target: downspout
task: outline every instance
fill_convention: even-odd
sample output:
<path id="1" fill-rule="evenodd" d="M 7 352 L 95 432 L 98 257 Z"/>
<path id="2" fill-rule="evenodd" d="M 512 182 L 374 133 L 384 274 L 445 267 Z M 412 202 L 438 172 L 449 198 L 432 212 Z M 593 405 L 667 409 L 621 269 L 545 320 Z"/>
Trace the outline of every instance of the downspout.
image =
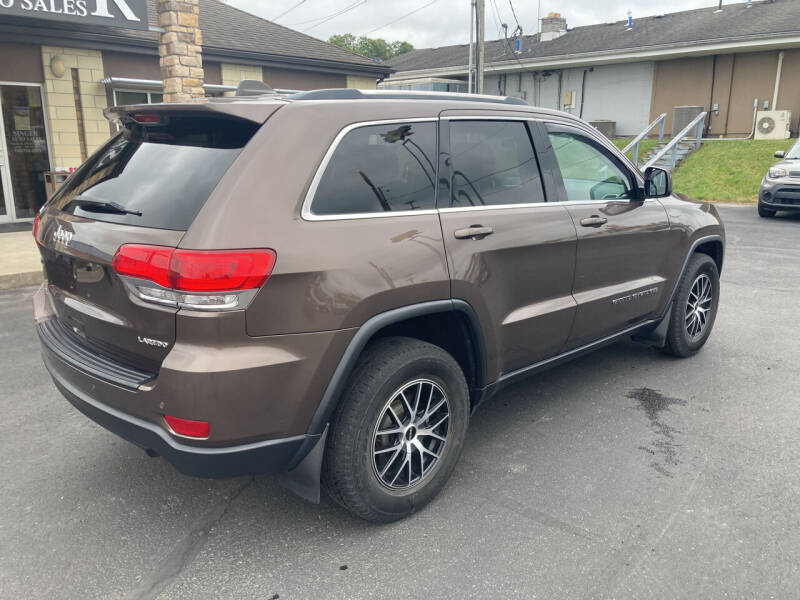
<path id="1" fill-rule="evenodd" d="M 731 60 L 731 67 L 729 85 L 729 90 L 727 104 L 726 109 L 726 113 L 724 129 L 723 135 L 728 135 L 729 120 L 731 109 L 732 91 L 734 80 L 735 72 L 736 54 L 734 53 Z"/>
<path id="2" fill-rule="evenodd" d="M 581 93 L 581 99 L 579 113 L 579 118 L 583 118 L 584 102 L 584 97 L 586 77 L 588 70 L 584 68 L 582 76 Z"/>
<path id="3" fill-rule="evenodd" d="M 559 71 L 558 88 L 557 99 L 557 103 L 556 109 L 560 111 L 563 110 L 562 103 L 562 88 L 563 68 Z"/>
<path id="4" fill-rule="evenodd" d="M 784 57 L 784 51 L 780 51 L 778 55 L 778 60 L 775 83 L 774 88 L 774 93 L 771 108 L 772 106 L 772 110 L 777 110 L 777 105 L 780 86 L 780 81 L 782 73 L 782 68 Z"/>
<path id="5" fill-rule="evenodd" d="M 706 135 L 708 136 L 711 131 L 711 122 L 714 115 L 713 109 L 714 101 L 714 90 L 715 86 L 716 70 L 718 55 L 714 55 L 712 61 L 712 79 L 711 83 L 709 103 L 708 112 L 708 118 L 705 125 L 706 129 Z"/>

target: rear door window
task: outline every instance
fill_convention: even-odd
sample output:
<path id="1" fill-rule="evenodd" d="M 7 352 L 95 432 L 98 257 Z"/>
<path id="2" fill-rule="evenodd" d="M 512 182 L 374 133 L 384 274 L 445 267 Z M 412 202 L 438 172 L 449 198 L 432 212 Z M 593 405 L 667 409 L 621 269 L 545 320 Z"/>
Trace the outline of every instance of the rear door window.
<path id="1" fill-rule="evenodd" d="M 162 122 L 151 125 L 129 124 L 91 157 L 71 176 L 53 199 L 56 207 L 65 212 L 101 221 L 164 229 L 187 230 L 222 177 L 258 128 L 258 124 L 235 118 L 161 115 Z M 101 203 L 112 203 L 127 212 L 101 207 Z"/>
<path id="2" fill-rule="evenodd" d="M 452 166 L 451 207 L 458 207 L 523 204 L 544 202 L 545 198 L 539 168 L 527 127 L 523 121 L 502 121 L 498 120 L 476 121 L 452 120 L 450 124 L 450 162 Z"/>
<path id="3" fill-rule="evenodd" d="M 362 126 L 347 132 L 336 147 L 318 183 L 311 205 L 311 212 L 316 215 L 345 215 L 433 209 L 435 194 L 436 126 L 433 121 Z"/>

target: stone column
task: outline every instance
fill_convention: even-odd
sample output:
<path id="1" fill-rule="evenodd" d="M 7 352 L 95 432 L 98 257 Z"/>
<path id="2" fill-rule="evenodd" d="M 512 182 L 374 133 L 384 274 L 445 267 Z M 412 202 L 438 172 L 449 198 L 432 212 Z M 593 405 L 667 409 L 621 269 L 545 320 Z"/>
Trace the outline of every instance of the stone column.
<path id="1" fill-rule="evenodd" d="M 185 102 L 204 98 L 203 82 L 204 74 L 202 66 L 202 36 L 198 23 L 199 0 L 157 0 L 158 24 L 165 31 L 159 34 L 159 49 L 161 72 L 163 81 L 165 102 Z"/>

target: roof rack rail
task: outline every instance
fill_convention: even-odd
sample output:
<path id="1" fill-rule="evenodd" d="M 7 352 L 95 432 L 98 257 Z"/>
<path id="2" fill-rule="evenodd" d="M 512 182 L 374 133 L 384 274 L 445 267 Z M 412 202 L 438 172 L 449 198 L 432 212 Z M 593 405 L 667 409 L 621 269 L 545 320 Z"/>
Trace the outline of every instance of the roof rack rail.
<path id="1" fill-rule="evenodd" d="M 347 100 L 370 99 L 403 100 L 450 100 L 472 102 L 497 103 L 515 105 L 529 105 L 521 98 L 473 94 L 425 91 L 364 90 L 344 88 L 337 89 L 321 89 L 301 92 L 283 97 L 290 100 Z"/>

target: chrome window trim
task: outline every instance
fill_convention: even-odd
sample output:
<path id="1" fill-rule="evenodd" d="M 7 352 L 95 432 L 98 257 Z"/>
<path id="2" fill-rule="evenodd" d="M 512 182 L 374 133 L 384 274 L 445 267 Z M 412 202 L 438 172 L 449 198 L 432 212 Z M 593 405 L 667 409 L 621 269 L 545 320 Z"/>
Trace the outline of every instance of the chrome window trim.
<path id="1" fill-rule="evenodd" d="M 515 121 L 522 121 L 520 122 L 531 121 L 544 122 L 543 119 L 532 116 L 524 116 L 517 114 L 512 115 L 445 115 L 441 117 L 441 120 L 466 120 L 475 121 L 492 120 Z M 460 110 L 458 109 L 447 109 L 450 110 Z"/>
<path id="2" fill-rule="evenodd" d="M 637 202 L 643 202 L 647 200 L 652 200 L 655 198 L 650 198 L 643 200 L 633 200 L 625 198 L 615 199 L 610 199 L 548 202 L 526 203 L 497 205 L 479 206 L 449 207 L 436 209 L 440 213 L 491 210 L 506 209 L 564 206 L 595 205 L 606 204 L 612 202 L 620 202 L 624 203 Z"/>
<path id="3" fill-rule="evenodd" d="M 436 214 L 436 209 L 429 209 L 405 211 L 365 213 L 345 213 L 326 215 L 316 215 L 311 210 L 311 205 L 323 175 L 333 155 L 344 137 L 352 131 L 359 128 L 380 125 L 429 122 L 439 122 L 439 117 L 422 117 L 418 118 L 408 118 L 358 122 L 347 125 L 337 134 L 327 151 L 315 173 L 308 191 L 305 196 L 301 210 L 301 218 L 306 221 L 327 221 L 374 218 L 432 214 Z"/>

